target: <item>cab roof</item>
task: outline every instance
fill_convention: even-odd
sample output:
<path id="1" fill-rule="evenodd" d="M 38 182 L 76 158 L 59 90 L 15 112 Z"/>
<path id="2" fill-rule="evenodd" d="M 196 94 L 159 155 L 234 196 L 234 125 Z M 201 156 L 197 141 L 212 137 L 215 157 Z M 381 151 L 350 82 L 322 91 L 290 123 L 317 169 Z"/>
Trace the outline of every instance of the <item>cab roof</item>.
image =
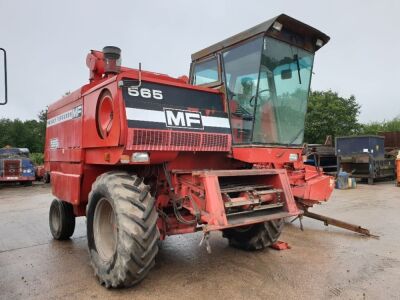
<path id="1" fill-rule="evenodd" d="M 193 62 L 201 59 L 248 39 L 262 33 L 269 35 L 278 39 L 285 40 L 285 33 L 272 29 L 275 22 L 282 24 L 282 31 L 284 30 L 291 33 L 305 38 L 307 42 L 302 46 L 307 50 L 313 52 L 317 51 L 320 48 L 316 44 L 317 39 L 320 39 L 324 46 L 330 39 L 330 37 L 318 30 L 291 17 L 284 14 L 281 14 L 260 24 L 217 43 L 197 52 L 193 53 L 191 57 Z"/>

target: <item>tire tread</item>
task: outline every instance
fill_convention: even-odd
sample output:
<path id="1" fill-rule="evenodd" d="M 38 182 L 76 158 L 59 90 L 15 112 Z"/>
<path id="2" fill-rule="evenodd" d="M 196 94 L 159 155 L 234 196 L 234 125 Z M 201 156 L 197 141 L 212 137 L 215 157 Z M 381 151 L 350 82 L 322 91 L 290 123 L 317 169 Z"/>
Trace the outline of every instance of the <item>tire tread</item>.
<path id="1" fill-rule="evenodd" d="M 234 228 L 228 229 L 223 231 L 223 237 L 227 238 L 230 246 L 250 251 L 263 249 L 268 247 L 277 241 L 282 231 L 283 225 L 283 219 L 279 219 L 253 225 L 246 231 L 239 231 Z M 275 233 L 271 232 L 275 230 Z"/>
<path id="2" fill-rule="evenodd" d="M 140 282 L 155 264 L 155 258 L 158 252 L 158 247 L 159 233 L 157 225 L 158 215 L 155 208 L 155 199 L 149 193 L 149 187 L 144 183 L 142 178 L 125 172 L 116 172 L 114 171 L 101 174 L 92 185 L 92 190 L 89 195 L 88 213 L 95 210 L 90 206 L 97 196 L 99 191 L 106 191 L 112 199 L 117 217 L 118 231 L 118 239 L 115 263 L 111 269 L 107 270 L 98 265 L 98 261 L 91 256 L 92 265 L 101 284 L 107 287 L 130 287 Z M 92 256 L 91 246 L 89 242 L 89 252 Z M 88 223 L 88 234 L 89 232 L 89 221 Z"/>

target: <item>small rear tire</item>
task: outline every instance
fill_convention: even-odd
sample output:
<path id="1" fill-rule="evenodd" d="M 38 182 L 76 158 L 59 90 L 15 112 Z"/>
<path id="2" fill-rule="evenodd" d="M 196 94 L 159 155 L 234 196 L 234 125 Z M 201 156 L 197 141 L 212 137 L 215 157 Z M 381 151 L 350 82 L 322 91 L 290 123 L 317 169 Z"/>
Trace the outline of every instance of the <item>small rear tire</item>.
<path id="1" fill-rule="evenodd" d="M 54 239 L 59 240 L 64 240 L 69 239 L 73 235 L 75 227 L 75 216 L 73 212 L 73 206 L 69 203 L 55 199 L 54 199 L 51 204 L 49 212 L 49 224 L 51 233 Z"/>
<path id="2" fill-rule="evenodd" d="M 284 223 L 284 219 L 279 219 L 275 220 L 269 221 L 262 223 L 247 226 L 228 229 L 223 231 L 223 236 L 229 240 L 229 245 L 233 247 L 238 248 L 245 250 L 251 251 L 263 249 L 270 246 L 275 243 L 278 239 L 282 231 Z"/>
<path id="3" fill-rule="evenodd" d="M 42 178 L 42 182 L 46 184 L 46 183 L 50 183 L 50 174 L 49 172 L 45 172 L 45 173 Z"/>
<path id="4" fill-rule="evenodd" d="M 93 184 L 89 197 L 89 202 L 87 208 L 87 232 L 89 253 L 92 266 L 101 284 L 108 288 L 127 287 L 133 286 L 143 280 L 155 263 L 155 257 L 158 252 L 159 231 L 157 225 L 158 216 L 155 206 L 155 199 L 149 192 L 149 188 L 140 177 L 123 172 L 106 172 L 99 176 Z"/>

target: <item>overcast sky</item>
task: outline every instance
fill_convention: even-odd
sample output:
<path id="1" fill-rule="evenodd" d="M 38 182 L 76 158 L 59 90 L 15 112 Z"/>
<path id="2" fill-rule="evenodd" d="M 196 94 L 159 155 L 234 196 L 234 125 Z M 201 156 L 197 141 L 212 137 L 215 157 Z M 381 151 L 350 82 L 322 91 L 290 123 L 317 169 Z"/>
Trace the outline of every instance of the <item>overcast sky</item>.
<path id="1" fill-rule="evenodd" d="M 56 100 L 67 91 L 73 91 L 88 81 L 88 70 L 85 63 L 86 55 L 91 48 L 101 50 L 106 44 L 121 47 L 123 66 L 136 67 L 140 61 L 143 69 L 178 76 L 188 74 L 191 53 L 260 23 L 281 13 L 285 13 L 322 31 L 331 37 L 331 41 L 316 54 L 312 89 L 319 90 L 331 89 L 346 97 L 354 94 L 362 107 L 360 118 L 361 122 L 380 121 L 400 115 L 400 59 L 400 43 L 399 39 L 400 21 L 400 1 L 391 0 L 369 1 L 313 1 L 309 0 L 275 1 L 253 1 L 249 0 L 233 1 L 178 0 L 158 1 L 119 1 L 115 0 L 101 1 L 57 1 L 53 0 L 39 1 L 0 0 L 0 46 L 8 50 L 9 88 L 9 105 L 0 107 L 0 117 L 27 119 L 35 118 L 38 112 Z"/>

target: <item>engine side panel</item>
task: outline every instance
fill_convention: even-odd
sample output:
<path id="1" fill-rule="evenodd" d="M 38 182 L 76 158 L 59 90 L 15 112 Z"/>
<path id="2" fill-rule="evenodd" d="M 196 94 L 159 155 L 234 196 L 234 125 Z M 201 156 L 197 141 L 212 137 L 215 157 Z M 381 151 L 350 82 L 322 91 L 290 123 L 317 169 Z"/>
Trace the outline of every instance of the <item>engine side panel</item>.
<path id="1" fill-rule="evenodd" d="M 66 162 L 64 161 L 73 162 L 80 162 L 82 159 L 82 121 L 83 111 L 82 98 L 81 98 L 53 111 L 49 111 L 48 116 L 46 134 L 45 156 L 45 160 L 55 162 L 55 161 Z"/>
<path id="2" fill-rule="evenodd" d="M 121 132 L 121 122 L 126 118 L 120 116 L 124 115 L 121 111 L 121 105 L 117 85 L 114 80 L 110 83 L 102 86 L 84 95 L 84 114 L 83 119 L 84 125 L 82 129 L 83 135 L 82 148 L 114 147 L 119 145 Z M 102 96 L 105 92 L 110 93 L 112 101 L 112 122 L 108 136 L 102 137 L 99 135 L 98 128 L 97 112 L 99 101 Z"/>

